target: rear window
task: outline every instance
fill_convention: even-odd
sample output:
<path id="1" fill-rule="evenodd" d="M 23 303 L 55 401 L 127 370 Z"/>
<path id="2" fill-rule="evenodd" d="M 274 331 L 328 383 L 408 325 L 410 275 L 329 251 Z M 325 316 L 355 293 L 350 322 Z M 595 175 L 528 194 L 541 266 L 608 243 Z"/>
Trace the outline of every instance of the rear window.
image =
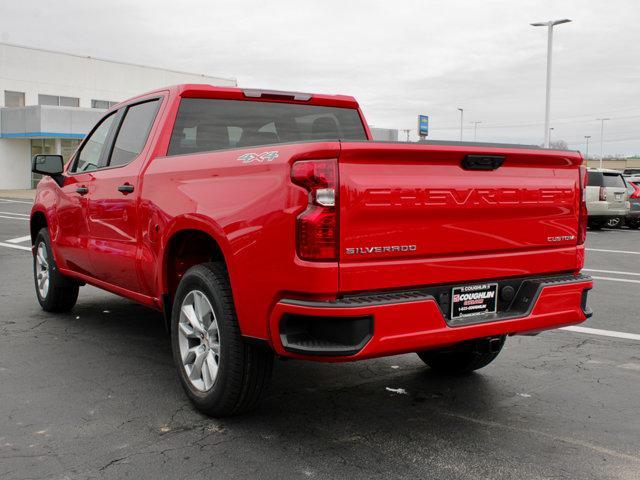
<path id="1" fill-rule="evenodd" d="M 588 186 L 603 186 L 602 174 L 599 172 L 588 172 Z"/>
<path id="2" fill-rule="evenodd" d="M 603 176 L 604 187 L 614 187 L 627 188 L 623 178 L 620 174 L 614 174 L 604 173 Z"/>
<path id="3" fill-rule="evenodd" d="M 181 100 L 167 155 L 175 155 L 233 148 L 239 148 L 311 140 L 367 140 L 366 134 L 357 109 L 281 103 L 232 100 L 186 98 Z"/>

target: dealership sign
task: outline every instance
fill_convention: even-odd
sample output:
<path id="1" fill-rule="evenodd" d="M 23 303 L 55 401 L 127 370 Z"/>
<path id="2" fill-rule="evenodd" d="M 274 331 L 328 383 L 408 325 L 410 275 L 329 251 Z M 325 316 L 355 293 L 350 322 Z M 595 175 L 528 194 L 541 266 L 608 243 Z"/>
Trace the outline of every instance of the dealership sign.
<path id="1" fill-rule="evenodd" d="M 418 122 L 418 132 L 419 136 L 428 136 L 429 126 L 429 117 L 426 115 L 419 115 Z"/>

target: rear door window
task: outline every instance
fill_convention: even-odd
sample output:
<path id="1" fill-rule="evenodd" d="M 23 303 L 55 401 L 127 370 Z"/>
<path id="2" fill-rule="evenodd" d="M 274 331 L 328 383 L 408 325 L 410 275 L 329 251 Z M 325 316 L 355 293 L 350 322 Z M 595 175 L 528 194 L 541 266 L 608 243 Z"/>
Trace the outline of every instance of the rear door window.
<path id="1" fill-rule="evenodd" d="M 605 187 L 609 187 L 626 188 L 625 182 L 621 174 L 617 174 L 603 173 L 603 182 Z"/>
<path id="2" fill-rule="evenodd" d="M 366 133 L 357 109 L 297 104 L 234 100 L 184 98 L 181 102 L 172 134 L 167 155 L 175 155 L 233 148 L 238 148 L 313 140 L 367 140 Z"/>
<path id="3" fill-rule="evenodd" d="M 145 145 L 158 110 L 159 100 L 156 99 L 128 107 L 118 132 L 111 155 L 109 166 L 119 166 L 127 164 L 139 155 Z"/>

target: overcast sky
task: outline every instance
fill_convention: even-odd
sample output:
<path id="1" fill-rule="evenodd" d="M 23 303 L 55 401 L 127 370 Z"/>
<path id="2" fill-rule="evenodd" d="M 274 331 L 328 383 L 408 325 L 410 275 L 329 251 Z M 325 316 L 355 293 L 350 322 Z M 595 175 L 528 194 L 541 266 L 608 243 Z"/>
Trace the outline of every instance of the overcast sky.
<path id="1" fill-rule="evenodd" d="M 636 0 L 516 0 L 378 1 L 372 0 L 224 1 L 68 1 L 0 0 L 0 41 L 198 73 L 236 78 L 240 86 L 354 95 L 372 126 L 415 130 L 419 113 L 431 115 L 431 139 L 457 139 L 459 135 L 459 107 L 464 108 L 465 139 L 473 140 L 473 121 L 479 121 L 477 140 L 541 143 L 543 139 L 546 47 L 546 28 L 528 26 L 532 22 L 565 17 L 574 20 L 555 29 L 551 122 L 553 139 L 564 139 L 572 148 L 584 150 L 584 135 L 592 135 L 590 153 L 599 154 L 600 125 L 596 117 L 611 117 L 605 128 L 604 154 L 640 154 L 640 2 Z"/>

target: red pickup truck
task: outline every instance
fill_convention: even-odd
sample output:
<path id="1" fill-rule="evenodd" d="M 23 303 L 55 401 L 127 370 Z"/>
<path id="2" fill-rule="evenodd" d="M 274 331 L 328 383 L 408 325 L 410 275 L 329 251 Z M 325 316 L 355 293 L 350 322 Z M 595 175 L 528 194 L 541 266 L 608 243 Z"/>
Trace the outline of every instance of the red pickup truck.
<path id="1" fill-rule="evenodd" d="M 187 394 L 199 410 L 215 416 L 237 414 L 255 406 L 267 387 L 274 356 L 337 362 L 414 352 L 432 369 L 452 375 L 485 367 L 498 355 L 508 335 L 533 333 L 584 321 L 591 313 L 586 302 L 592 279 L 582 274 L 587 218 L 584 197 L 586 174 L 579 153 L 494 144 L 374 142 L 357 102 L 351 97 L 212 87 L 204 85 L 180 85 L 142 95 L 112 107 L 89 133 L 65 167 L 59 155 L 36 155 L 31 169 L 45 176 L 39 185 L 30 220 L 37 299 L 45 311 L 65 312 L 75 305 L 80 285 L 88 283 L 164 312 L 178 373 Z"/>

